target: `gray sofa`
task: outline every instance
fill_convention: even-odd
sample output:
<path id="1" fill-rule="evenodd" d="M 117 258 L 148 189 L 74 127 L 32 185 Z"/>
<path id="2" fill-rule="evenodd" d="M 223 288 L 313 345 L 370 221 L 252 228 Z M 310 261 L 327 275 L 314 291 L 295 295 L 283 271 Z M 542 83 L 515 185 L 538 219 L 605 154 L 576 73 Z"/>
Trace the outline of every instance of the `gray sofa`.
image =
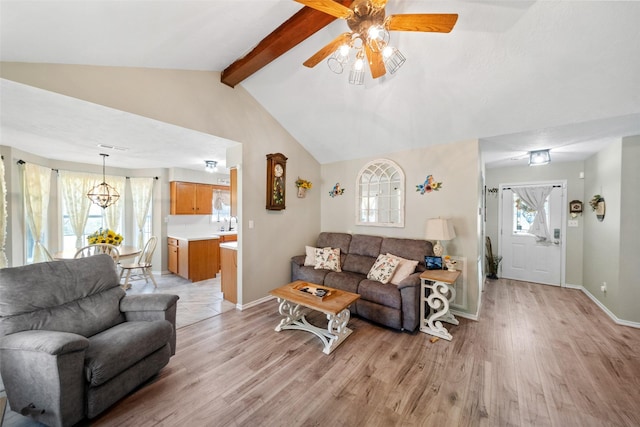
<path id="1" fill-rule="evenodd" d="M 154 375 L 168 363 L 175 350 L 175 321 L 177 296 L 163 294 L 127 295 L 119 286 L 119 279 L 114 262 L 109 255 L 98 255 L 82 259 L 41 263 L 12 268 L 0 269 L 0 370 L 11 408 L 42 423 L 53 426 L 70 426 L 85 418 L 93 418 Z"/>
<path id="2" fill-rule="evenodd" d="M 433 256 L 432 243 L 425 240 L 409 239 L 343 233 L 321 232 L 314 247 L 323 248 L 327 247 L 340 248 L 342 272 L 319 269 L 304 265 L 305 255 L 294 256 L 291 261 L 291 281 L 300 280 L 360 294 L 360 299 L 350 307 L 351 313 L 375 322 L 395 329 L 411 331 L 415 330 L 419 323 L 419 303 L 420 281 L 419 276 L 426 268 L 424 259 L 426 255 Z M 378 255 L 389 253 L 402 258 L 419 261 L 415 271 L 397 285 L 387 284 L 367 279 L 367 274 L 375 262 Z"/>

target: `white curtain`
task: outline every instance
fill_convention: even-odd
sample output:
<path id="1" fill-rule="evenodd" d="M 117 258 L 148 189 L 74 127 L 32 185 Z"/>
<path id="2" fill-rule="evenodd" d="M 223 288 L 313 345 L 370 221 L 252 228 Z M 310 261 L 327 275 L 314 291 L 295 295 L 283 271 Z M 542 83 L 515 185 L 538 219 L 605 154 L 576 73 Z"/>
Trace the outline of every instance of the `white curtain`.
<path id="1" fill-rule="evenodd" d="M 144 229 L 146 223 L 147 215 L 152 197 L 154 178 L 129 178 L 130 182 L 133 202 L 133 209 L 134 215 L 138 229 L 138 241 L 137 245 L 140 249 L 143 247 Z"/>
<path id="2" fill-rule="evenodd" d="M 51 169 L 30 163 L 25 163 L 23 169 L 24 199 L 25 203 L 27 224 L 35 242 L 33 252 L 33 263 L 48 261 L 50 260 L 47 250 L 43 247 L 42 242 L 44 227 L 47 223 L 49 201 L 49 197 L 51 189 Z"/>
<path id="3" fill-rule="evenodd" d="M 534 219 L 530 227 L 528 233 L 535 235 L 537 242 L 542 242 L 551 243 L 551 237 L 549 233 L 544 206 L 546 200 L 553 190 L 553 186 L 537 186 L 535 187 L 517 187 L 512 189 L 521 199 L 525 204 L 536 211 Z"/>
<path id="4" fill-rule="evenodd" d="M 4 160 L 0 160 L 0 230 L 0 268 L 4 268 L 8 266 L 8 262 L 5 251 L 6 237 L 7 214 L 6 199 L 6 184 L 5 175 Z"/>
<path id="5" fill-rule="evenodd" d="M 230 205 L 230 191 L 217 189 L 214 193 L 213 208 L 216 213 L 217 211 L 217 221 L 220 222 L 220 214 L 224 207 Z"/>
<path id="6" fill-rule="evenodd" d="M 125 197 L 125 190 L 126 178 L 121 176 L 106 176 L 106 182 L 114 188 L 118 192 L 120 196 L 117 202 L 110 206 L 104 209 L 103 213 L 105 221 L 106 227 L 122 235 L 120 228 L 123 209 L 125 203 L 124 199 Z"/>
<path id="7" fill-rule="evenodd" d="M 60 171 L 60 184 L 62 195 L 70 222 L 70 225 L 76 237 L 76 248 L 80 248 L 86 245 L 82 238 L 88 217 L 91 203 L 86 194 L 89 190 L 102 181 L 102 175 L 64 171 Z"/>

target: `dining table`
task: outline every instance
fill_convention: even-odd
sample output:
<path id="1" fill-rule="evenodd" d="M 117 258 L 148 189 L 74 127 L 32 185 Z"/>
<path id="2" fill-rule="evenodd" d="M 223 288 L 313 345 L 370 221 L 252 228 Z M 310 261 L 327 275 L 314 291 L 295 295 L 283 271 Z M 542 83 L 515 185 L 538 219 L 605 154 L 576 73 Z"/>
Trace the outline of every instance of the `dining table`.
<path id="1" fill-rule="evenodd" d="M 123 246 L 118 246 L 119 258 L 121 260 L 134 258 L 140 254 L 142 250 L 135 246 L 121 245 Z M 62 251 L 57 252 L 52 256 L 56 260 L 65 260 L 74 259 L 75 255 L 79 249 L 75 248 L 72 248 L 70 249 L 66 249 Z"/>

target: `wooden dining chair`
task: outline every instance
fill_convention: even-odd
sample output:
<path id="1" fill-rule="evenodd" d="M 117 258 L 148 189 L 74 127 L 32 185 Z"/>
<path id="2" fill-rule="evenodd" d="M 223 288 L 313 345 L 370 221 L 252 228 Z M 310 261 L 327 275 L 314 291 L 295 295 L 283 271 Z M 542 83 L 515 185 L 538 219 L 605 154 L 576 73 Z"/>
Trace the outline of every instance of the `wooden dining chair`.
<path id="1" fill-rule="evenodd" d="M 105 243 L 98 243 L 96 244 L 88 245 L 78 250 L 73 258 L 82 258 L 96 255 L 101 254 L 107 254 L 111 256 L 117 266 L 119 259 L 119 251 L 117 247 L 113 245 Z"/>
<path id="2" fill-rule="evenodd" d="M 131 287 L 129 281 L 145 279 L 145 283 L 148 283 L 149 277 L 152 281 L 156 289 L 157 285 L 151 269 L 152 265 L 152 257 L 157 245 L 157 237 L 152 235 L 146 243 L 138 259 L 133 263 L 121 264 L 121 272 L 120 276 L 121 282 L 126 270 L 125 282 L 121 285 L 125 290 Z M 139 269 L 137 273 L 131 273 Z"/>

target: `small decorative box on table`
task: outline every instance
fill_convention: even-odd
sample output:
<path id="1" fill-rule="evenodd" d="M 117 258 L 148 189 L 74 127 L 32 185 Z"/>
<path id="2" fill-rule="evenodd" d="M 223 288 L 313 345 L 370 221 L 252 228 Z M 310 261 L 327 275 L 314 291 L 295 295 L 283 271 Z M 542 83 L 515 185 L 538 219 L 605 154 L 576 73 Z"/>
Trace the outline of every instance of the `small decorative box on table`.
<path id="1" fill-rule="evenodd" d="M 455 299 L 455 289 L 453 285 L 456 281 L 461 273 L 460 271 L 438 270 L 426 270 L 420 275 L 421 281 L 420 308 L 420 331 L 447 340 L 451 340 L 452 336 L 443 325 L 442 321 L 452 324 L 458 325 L 458 321 L 449 310 L 450 302 Z"/>
<path id="2" fill-rule="evenodd" d="M 323 353 L 329 354 L 353 332 L 347 327 L 350 317 L 350 313 L 348 307 L 358 299 L 361 295 L 302 281 L 296 281 L 273 290 L 269 293 L 277 298 L 279 303 L 279 313 L 284 317 L 276 327 L 275 331 L 279 332 L 284 329 L 294 329 L 308 331 L 319 337 L 323 343 Z M 307 321 L 305 316 L 306 312 L 305 308 L 311 309 L 325 313 L 328 321 L 326 329 L 312 325 Z"/>

